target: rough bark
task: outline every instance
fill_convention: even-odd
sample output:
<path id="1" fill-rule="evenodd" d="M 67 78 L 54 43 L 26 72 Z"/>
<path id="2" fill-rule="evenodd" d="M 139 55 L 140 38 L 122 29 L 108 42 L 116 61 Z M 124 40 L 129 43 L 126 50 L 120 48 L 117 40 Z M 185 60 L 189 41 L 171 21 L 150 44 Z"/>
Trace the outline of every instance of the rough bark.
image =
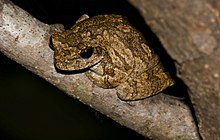
<path id="1" fill-rule="evenodd" d="M 190 95 L 199 124 L 199 130 L 202 138 L 207 140 L 214 139 L 220 139 L 220 67 L 220 2 L 217 0 L 180 0 L 176 1 L 170 0 L 158 0 L 154 1 L 138 0 L 129 0 L 133 5 L 139 9 L 146 21 L 157 35 L 166 49 L 178 66 L 178 75 L 185 83 L 189 87 Z"/>
<path id="2" fill-rule="evenodd" d="M 102 89 L 92 84 L 83 73 L 81 74 L 67 75 L 59 73 L 55 70 L 53 63 L 53 52 L 49 47 L 49 37 L 54 30 L 61 30 L 61 26 L 50 26 L 39 21 L 12 3 L 7 0 L 0 0 L 0 51 L 10 58 L 21 64 L 29 70 L 35 73 L 65 92 L 69 95 L 80 100 L 82 102 L 110 117 L 121 124 L 134 130 L 148 138 L 155 139 L 199 139 L 196 126 L 191 114 L 189 107 L 180 101 L 169 96 L 161 94 L 142 100 L 129 102 L 121 101 L 116 95 L 114 89 Z"/>

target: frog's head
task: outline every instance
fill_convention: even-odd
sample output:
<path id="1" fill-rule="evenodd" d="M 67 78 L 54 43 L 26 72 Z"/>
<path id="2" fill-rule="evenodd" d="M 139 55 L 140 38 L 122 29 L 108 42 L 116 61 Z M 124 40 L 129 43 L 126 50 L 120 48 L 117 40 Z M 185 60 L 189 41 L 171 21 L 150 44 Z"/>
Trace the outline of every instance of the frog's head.
<path id="1" fill-rule="evenodd" d="M 56 32 L 52 34 L 51 41 L 52 46 L 53 44 L 54 52 L 54 61 L 55 67 L 61 70 L 69 70 L 69 71 L 85 69 L 90 68 L 101 62 L 104 62 L 103 59 L 108 60 L 108 63 L 114 63 L 116 67 L 121 67 L 125 66 L 123 63 L 133 64 L 132 53 L 130 49 L 126 48 L 125 44 L 123 43 L 120 35 L 131 30 L 129 26 L 124 26 L 124 24 L 128 24 L 123 18 L 122 16 L 116 15 L 100 15 L 89 18 L 88 14 L 83 16 L 79 18 L 76 22 L 76 24 L 71 27 L 72 28 L 61 33 Z M 122 54 L 121 58 L 118 54 Z M 128 59 L 123 59 L 125 57 Z"/>
<path id="2" fill-rule="evenodd" d="M 82 37 L 82 34 L 75 33 L 71 33 L 71 30 L 70 30 L 60 33 L 56 32 L 52 34 L 50 46 L 54 49 L 54 63 L 55 67 L 61 70 L 65 70 L 70 71 L 79 70 L 89 68 L 101 62 L 101 61 L 104 57 L 104 50 L 102 49 L 98 46 L 98 42 L 94 41 L 89 41 L 91 38 L 84 36 L 86 37 Z"/>

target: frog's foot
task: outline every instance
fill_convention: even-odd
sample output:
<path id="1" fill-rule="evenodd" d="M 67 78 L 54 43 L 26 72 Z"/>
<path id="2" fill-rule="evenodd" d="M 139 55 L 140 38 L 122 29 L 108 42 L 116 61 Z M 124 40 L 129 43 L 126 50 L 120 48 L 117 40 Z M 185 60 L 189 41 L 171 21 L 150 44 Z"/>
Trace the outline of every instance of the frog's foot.
<path id="1" fill-rule="evenodd" d="M 169 86 L 173 85 L 174 84 L 174 80 L 172 80 L 169 74 L 164 72 L 161 72 L 153 75 L 146 72 L 143 73 L 135 78 L 130 78 L 125 82 L 120 84 L 117 88 L 117 94 L 120 99 L 125 100 L 136 100 L 143 99 L 150 96 L 154 95 L 160 92 Z"/>

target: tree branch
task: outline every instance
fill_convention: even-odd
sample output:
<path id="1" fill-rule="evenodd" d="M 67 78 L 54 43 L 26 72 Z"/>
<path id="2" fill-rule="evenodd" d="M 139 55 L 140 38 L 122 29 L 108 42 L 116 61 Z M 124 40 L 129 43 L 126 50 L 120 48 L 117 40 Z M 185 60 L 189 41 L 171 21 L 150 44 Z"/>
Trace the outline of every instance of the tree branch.
<path id="1" fill-rule="evenodd" d="M 190 98 L 192 102 L 198 122 L 199 131 L 203 139 L 220 139 L 220 67 L 220 25 L 220 4 L 218 0 L 181 0 L 177 1 L 165 0 L 148 1 L 144 0 L 130 0 L 141 12 L 147 23 L 151 26 L 153 31 L 157 34 L 165 48 L 173 59 L 176 60 L 178 67 L 178 77 L 181 78 L 188 87 L 190 92 Z"/>
<path id="2" fill-rule="evenodd" d="M 55 30 L 62 30 L 61 26 L 50 26 L 39 21 L 12 3 L 7 0 L 0 0 L 0 51 L 10 58 L 46 80 L 74 98 L 75 98 L 108 116 L 119 123 L 132 129 L 143 135 L 152 139 L 173 139 L 177 138 L 184 139 L 199 139 L 196 127 L 189 108 L 181 102 L 173 98 L 163 94 L 161 94 L 142 100 L 129 102 L 121 101 L 116 95 L 116 91 L 113 89 L 102 89 L 92 84 L 83 73 L 81 74 L 67 75 L 58 73 L 55 69 L 53 63 L 53 51 L 48 47 L 50 34 Z"/>

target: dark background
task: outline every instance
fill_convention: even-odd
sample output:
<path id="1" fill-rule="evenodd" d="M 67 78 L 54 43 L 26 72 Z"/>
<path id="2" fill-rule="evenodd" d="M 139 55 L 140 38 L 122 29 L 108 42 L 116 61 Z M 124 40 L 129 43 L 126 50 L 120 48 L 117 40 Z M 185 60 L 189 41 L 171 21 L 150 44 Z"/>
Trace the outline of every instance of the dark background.
<path id="1" fill-rule="evenodd" d="M 20 65 L 9 59 L 0 52 L 0 125 L 0 139 L 7 140 L 7 139 L 22 140 L 46 140 L 50 139 L 57 140 L 99 140 L 106 139 L 104 140 L 121 139 L 125 140 L 132 139 L 141 140 L 145 138 L 133 131 L 120 125 L 112 120 L 97 112 L 89 107 L 70 97 L 53 86 L 24 68 Z M 41 21 L 48 24 L 53 24 L 60 23 L 64 25 L 66 29 L 70 28 L 82 14 L 87 14 L 90 16 L 101 14 L 120 14 L 126 16 L 130 22 L 142 32 L 151 46 L 158 46 L 154 48 L 159 55 L 163 56 L 163 60 L 166 65 L 165 69 L 175 75 L 175 68 L 171 59 L 164 50 L 155 36 L 147 26 L 137 10 L 125 0 L 82 0 L 78 1 L 58 0 L 11 0 L 17 5 Z"/>

